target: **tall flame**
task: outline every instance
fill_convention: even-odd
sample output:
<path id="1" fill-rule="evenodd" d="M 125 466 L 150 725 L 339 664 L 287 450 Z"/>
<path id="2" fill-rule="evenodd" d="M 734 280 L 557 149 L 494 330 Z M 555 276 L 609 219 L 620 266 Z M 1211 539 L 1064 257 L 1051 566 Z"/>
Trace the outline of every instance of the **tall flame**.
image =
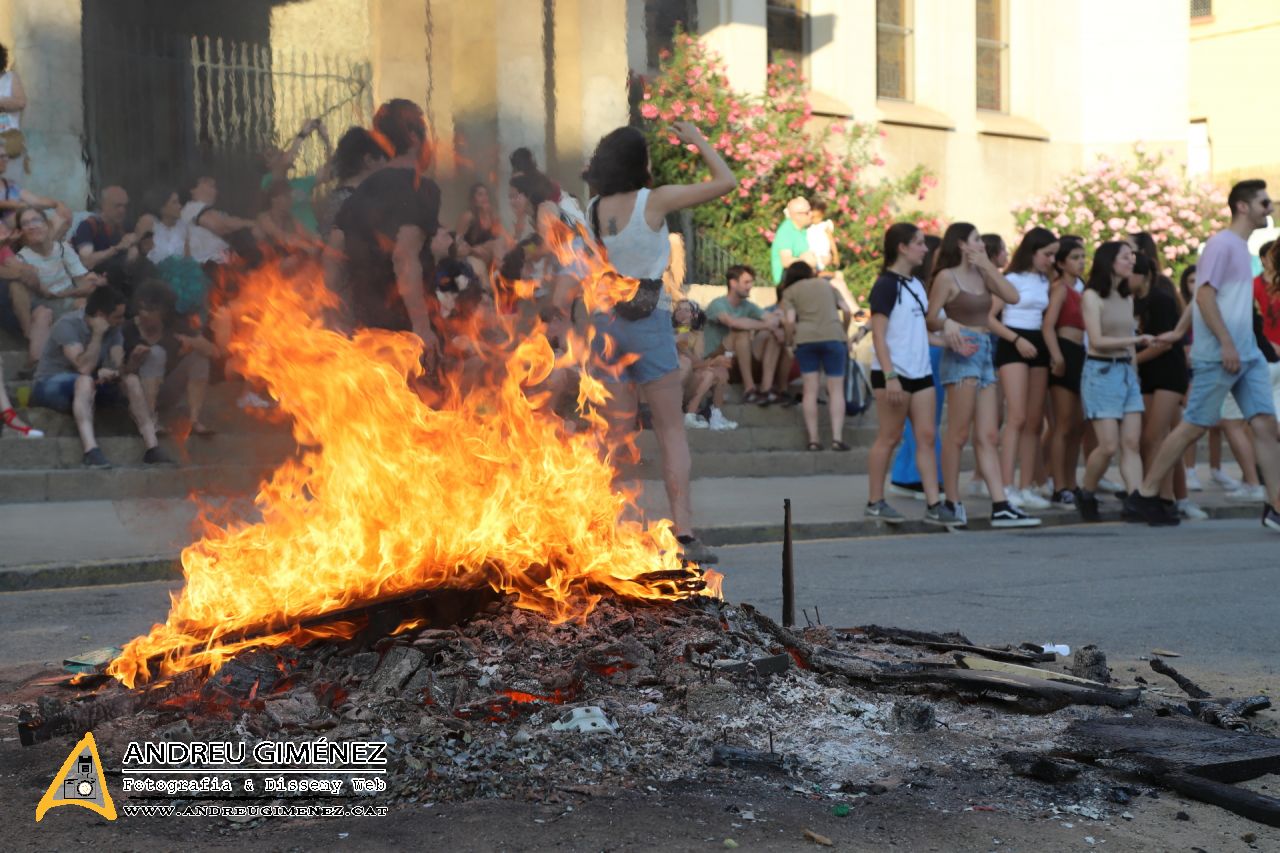
<path id="1" fill-rule="evenodd" d="M 573 433 L 547 408 L 547 394 L 532 393 L 556 368 L 586 368 L 592 333 L 568 336 L 565 353 L 555 355 L 541 325 L 519 340 L 511 318 L 488 316 L 508 333 L 509 345 L 495 347 L 483 381 L 465 386 L 458 370 L 444 371 L 439 392 L 414 391 L 421 374 L 421 341 L 411 334 L 361 329 L 350 337 L 325 328 L 319 317 L 335 304 L 314 267 L 291 276 L 266 267 L 244 281 L 238 300 L 241 314 L 230 350 L 243 374 L 263 382 L 291 423 L 301 453 L 276 469 L 255 496 L 260 522 L 205 523 L 204 537 L 181 554 L 186 586 L 174 596 L 167 621 L 129 643 L 108 671 L 127 686 L 197 668 L 211 672 L 245 646 L 295 643 L 345 632 L 341 623 L 303 629 L 298 621 L 419 590 L 487 587 L 517 596 L 516 606 L 539 612 L 556 622 L 585 617 L 605 592 L 644 600 L 681 597 L 675 584 L 645 581 L 643 574 L 681 570 L 670 522 L 639 523 L 634 493 L 618 487 L 603 418 L 595 411 L 608 397 L 606 385 L 582 369 L 578 403 L 590 427 Z M 589 308 L 627 297 L 635 285 L 588 256 L 583 292 Z M 569 240 L 562 237 L 551 249 L 567 258 Z M 718 594 L 719 576 L 709 574 L 709 594 Z"/>

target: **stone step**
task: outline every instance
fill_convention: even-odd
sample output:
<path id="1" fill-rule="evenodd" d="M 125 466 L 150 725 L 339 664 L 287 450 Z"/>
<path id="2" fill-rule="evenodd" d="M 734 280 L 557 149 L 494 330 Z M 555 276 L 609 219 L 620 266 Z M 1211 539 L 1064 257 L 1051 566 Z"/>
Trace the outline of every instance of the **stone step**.
<path id="1" fill-rule="evenodd" d="M 789 477 L 822 475 L 868 474 L 869 447 L 855 447 L 849 452 L 817 451 L 772 451 L 752 455 L 739 452 L 717 452 L 693 453 L 691 479 L 742 477 Z M 647 480 L 662 480 L 662 467 L 658 456 L 645 454 L 638 465 L 624 467 L 624 475 Z M 970 470 L 973 464 L 972 449 L 967 447 L 961 462 L 962 470 Z"/>
<path id="2" fill-rule="evenodd" d="M 146 498 L 180 498 L 196 492 L 204 496 L 249 494 L 270 470 L 266 467 L 245 465 L 147 466 L 138 465 L 101 470 L 79 468 L 51 469 L 0 470 L 0 503 L 67 502 L 87 500 L 124 500 Z"/>
<path id="3" fill-rule="evenodd" d="M 749 427 L 740 426 L 737 430 L 721 431 L 686 429 L 690 450 L 695 456 L 711 452 L 734 453 L 759 453 L 777 451 L 804 451 L 807 444 L 807 434 L 801 421 L 787 426 Z M 852 446 L 870 446 L 876 435 L 875 427 L 854 427 L 851 421 L 844 431 L 844 441 Z M 637 445 L 644 457 L 656 456 L 658 448 L 656 436 L 651 430 L 645 430 L 637 438 Z M 823 416 L 820 421 L 820 440 L 824 447 L 830 443 L 830 431 L 826 420 Z"/>
<path id="4" fill-rule="evenodd" d="M 296 451 L 296 446 L 287 434 L 219 434 L 209 437 L 192 437 L 182 444 L 168 437 L 162 438 L 161 445 L 172 458 L 185 464 L 204 465 L 230 464 L 275 465 Z M 24 439 L 7 430 L 4 439 L 0 441 L 0 470 L 62 469 L 82 467 L 83 447 L 78 437 L 60 436 L 37 439 Z M 129 465 L 139 463 L 145 450 L 142 439 L 135 434 L 131 436 L 105 435 L 99 437 L 99 446 L 112 464 Z"/>
<path id="5" fill-rule="evenodd" d="M 755 405 L 736 403 L 729 403 L 722 409 L 726 417 L 744 427 L 780 427 L 797 426 L 803 430 L 803 416 L 800 406 L 784 407 L 777 405 L 762 407 Z M 846 427 L 875 426 L 876 422 L 874 407 L 860 416 L 846 418 Z M 819 405 L 819 419 L 825 421 L 827 414 L 825 405 Z"/>

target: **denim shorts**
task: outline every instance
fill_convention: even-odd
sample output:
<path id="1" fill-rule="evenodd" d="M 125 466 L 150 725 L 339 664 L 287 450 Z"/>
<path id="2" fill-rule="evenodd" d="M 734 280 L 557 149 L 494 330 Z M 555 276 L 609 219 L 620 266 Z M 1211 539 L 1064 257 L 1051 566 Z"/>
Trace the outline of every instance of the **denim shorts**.
<path id="1" fill-rule="evenodd" d="M 821 370 L 828 377 L 844 377 L 849 356 L 847 343 L 838 340 L 798 344 L 794 353 L 801 373 L 815 373 Z"/>
<path id="2" fill-rule="evenodd" d="M 71 413 L 73 404 L 75 385 L 81 374 L 65 372 L 38 380 L 33 385 L 30 402 L 31 406 L 47 408 L 66 413 Z M 126 398 L 118 381 L 96 385 L 94 401 L 95 408 L 109 407 L 126 404 Z"/>
<path id="3" fill-rule="evenodd" d="M 1193 376 L 1183 419 L 1195 425 L 1207 428 L 1216 425 L 1223 415 L 1223 404 L 1229 391 L 1237 404 L 1241 419 L 1248 420 L 1263 414 L 1276 415 L 1269 367 L 1266 361 L 1260 356 L 1241 363 L 1240 373 L 1228 374 L 1219 362 L 1193 361 Z"/>
<path id="4" fill-rule="evenodd" d="M 1086 358 L 1081 383 L 1081 395 L 1085 419 L 1090 420 L 1110 419 L 1119 421 L 1128 413 L 1142 413 L 1144 409 L 1139 378 L 1132 363 L 1105 361 Z"/>
<path id="5" fill-rule="evenodd" d="M 978 349 L 971 355 L 966 357 L 948 348 L 943 350 L 940 365 L 940 383 L 945 386 L 959 383 L 964 380 L 972 378 L 977 380 L 977 386 L 980 390 L 996 383 L 996 375 L 993 360 L 994 347 L 992 341 L 992 336 L 966 330 L 963 334 L 966 340 L 978 343 Z"/>
<path id="6" fill-rule="evenodd" d="M 604 381 L 647 383 L 654 381 L 679 368 L 679 364 L 670 310 L 656 308 L 649 316 L 633 322 L 610 314 L 598 313 L 591 318 L 597 333 L 592 343 L 597 364 L 606 368 L 600 372 Z M 618 372 L 618 365 L 637 356 L 623 367 Z"/>

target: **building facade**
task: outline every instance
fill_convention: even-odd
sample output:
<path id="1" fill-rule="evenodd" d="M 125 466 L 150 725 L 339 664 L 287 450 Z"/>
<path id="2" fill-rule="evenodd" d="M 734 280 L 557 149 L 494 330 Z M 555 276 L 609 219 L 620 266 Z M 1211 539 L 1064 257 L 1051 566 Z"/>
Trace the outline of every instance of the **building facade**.
<path id="1" fill-rule="evenodd" d="M 1190 0 L 1190 102 L 1188 132 L 1188 167 L 1192 173 L 1206 176 L 1224 184 L 1248 177 L 1262 177 L 1275 185 L 1280 184 L 1280 152 L 1274 143 L 1280 133 L 1280 118 L 1259 105 L 1265 100 L 1265 85 L 1274 69 L 1274 57 L 1280 49 L 1280 4 L 1267 0 Z"/>
<path id="2" fill-rule="evenodd" d="M 1048 188 L 1060 174 L 1086 164 L 1101 152 L 1124 154 L 1138 141 L 1172 150 L 1180 162 L 1187 148 L 1188 18 L 1184 5 L 1170 0 L 1057 0 L 858 0 L 630 0 L 629 61 L 634 72 L 653 73 L 656 43 L 668 38 L 673 19 L 705 38 L 725 59 L 734 87 L 758 94 L 764 91 L 766 66 L 772 54 L 796 58 L 806 70 L 817 112 L 876 123 L 885 134 L 880 148 L 888 170 L 902 173 L 920 163 L 940 180 L 924 204 L 947 219 L 972 221 L 985 229 L 1012 229 L 1011 206 Z"/>
<path id="3" fill-rule="evenodd" d="M 163 0 L 0 0 L 0 41 L 9 47 L 29 99 L 21 121 L 30 152 L 30 172 L 10 175 L 40 193 L 64 200 L 76 210 L 90 204 L 95 189 L 120 181 L 139 196 L 149 182 L 181 186 L 195 169 L 217 175 L 230 207 L 241 212 L 255 203 L 261 153 L 269 145 L 287 142 L 307 117 L 324 116 L 335 139 L 351 123 L 367 124 L 377 103 L 400 96 L 424 105 L 434 138 L 436 166 L 451 216 L 474 180 L 505 188 L 510 151 L 523 145 L 572 192 L 581 189 L 575 179 L 600 136 L 627 120 L 626 4 L 588 0 L 220 0 L 216 3 L 179 3 Z M 302 151 L 307 167 L 316 168 L 324 155 L 317 141 L 309 140 Z"/>

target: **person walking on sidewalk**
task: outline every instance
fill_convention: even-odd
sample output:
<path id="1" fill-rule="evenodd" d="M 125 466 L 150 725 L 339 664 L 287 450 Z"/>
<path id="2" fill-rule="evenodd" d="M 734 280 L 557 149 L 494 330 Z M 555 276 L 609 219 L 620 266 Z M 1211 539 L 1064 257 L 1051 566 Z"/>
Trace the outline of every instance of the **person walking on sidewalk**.
<path id="1" fill-rule="evenodd" d="M 1268 500 L 1261 513 L 1262 526 L 1280 533 L 1280 447 L 1277 443 L 1277 423 L 1268 367 L 1255 339 L 1253 324 L 1253 274 L 1247 241 L 1254 230 L 1265 225 L 1272 208 L 1265 181 L 1253 179 L 1236 183 L 1227 199 L 1232 218 L 1228 228 L 1210 237 L 1198 262 L 1193 307 L 1192 381 L 1183 421 L 1166 437 L 1143 481 L 1133 507 L 1148 524 L 1159 525 L 1166 516 L 1158 495 L 1161 482 L 1182 457 L 1185 450 L 1220 419 L 1222 403 L 1229 392 L 1234 398 L 1250 428 Z M 1177 330 L 1167 337 L 1174 341 Z"/>
<path id="2" fill-rule="evenodd" d="M 891 454 L 902 438 L 905 422 L 910 413 L 916 441 L 916 459 L 927 501 L 925 523 L 950 527 L 960 521 L 939 497 L 937 466 L 934 453 L 936 397 L 929 354 L 930 336 L 926 325 L 927 297 L 922 283 L 909 273 L 923 261 L 927 247 L 922 230 L 910 223 L 896 223 L 886 231 L 883 250 L 884 266 L 869 295 L 874 351 L 871 380 L 879 414 L 878 432 L 869 457 L 869 500 L 864 512 L 866 518 L 892 524 L 904 523 L 905 518 L 884 500 L 885 480 Z M 971 343 L 960 351 L 971 356 L 977 349 Z"/>
<path id="3" fill-rule="evenodd" d="M 695 563 L 714 563 L 719 558 L 694 535 L 690 487 L 691 461 L 682 405 L 683 391 L 671 315 L 671 297 L 661 282 L 671 254 L 666 215 L 722 197 L 737 186 L 737 178 L 697 127 L 686 122 L 676 122 L 672 129 L 681 144 L 695 146 L 709 172 L 709 180 L 687 185 L 675 184 L 652 188 L 648 143 L 643 133 L 634 127 L 620 127 L 601 138 L 583 177 L 598 195 L 588 204 L 591 229 L 618 273 L 641 281 L 636 297 L 592 318 L 597 334 L 592 344 L 597 359 L 612 384 L 608 415 L 615 435 L 633 430 L 637 411 L 637 393 L 642 395 L 649 406 L 662 460 L 663 475 L 675 534 L 684 558 Z"/>
<path id="4" fill-rule="evenodd" d="M 1031 527 L 1041 522 L 1008 503 L 1003 483 L 997 446 L 999 415 L 996 379 L 988 321 L 993 294 L 1009 304 L 1017 304 L 1020 295 L 989 260 L 979 230 L 970 223 L 954 223 L 945 232 L 933 268 L 929 292 L 928 327 L 948 339 L 970 341 L 976 349 L 968 356 L 950 347 L 942 352 L 940 383 L 948 389 L 947 423 L 942 452 L 943 477 L 948 506 L 962 522 L 968 522 L 960 493 L 960 457 L 972 433 L 977 464 L 993 501 L 991 520 L 992 527 Z"/>
<path id="5" fill-rule="evenodd" d="M 807 450 L 820 452 L 818 413 L 819 373 L 825 373 L 833 451 L 850 451 L 850 446 L 843 441 L 845 410 L 844 377 L 849 358 L 849 348 L 845 330 L 852 318 L 826 279 L 817 277 L 815 270 L 805 261 L 796 261 L 787 268 L 778 291 L 784 316 L 783 322 L 788 344 L 794 347 L 803 382 L 802 410 L 808 439 Z"/>
<path id="6" fill-rule="evenodd" d="M 1092 423 L 1098 444 L 1088 456 L 1078 509 L 1085 520 L 1099 521 L 1099 510 L 1096 492 L 1100 480 L 1118 451 L 1120 455 L 1120 469 L 1126 491 L 1126 513 L 1132 513 L 1132 500 L 1142 477 L 1141 437 L 1144 406 L 1139 379 L 1133 363 L 1135 346 L 1147 346 L 1155 339 L 1149 335 L 1135 335 L 1133 302 L 1129 280 L 1134 268 L 1135 254 L 1128 243 L 1106 242 L 1096 250 L 1082 302 L 1082 311 L 1088 337 L 1088 352 L 1081 383 L 1081 393 L 1085 416 Z"/>

